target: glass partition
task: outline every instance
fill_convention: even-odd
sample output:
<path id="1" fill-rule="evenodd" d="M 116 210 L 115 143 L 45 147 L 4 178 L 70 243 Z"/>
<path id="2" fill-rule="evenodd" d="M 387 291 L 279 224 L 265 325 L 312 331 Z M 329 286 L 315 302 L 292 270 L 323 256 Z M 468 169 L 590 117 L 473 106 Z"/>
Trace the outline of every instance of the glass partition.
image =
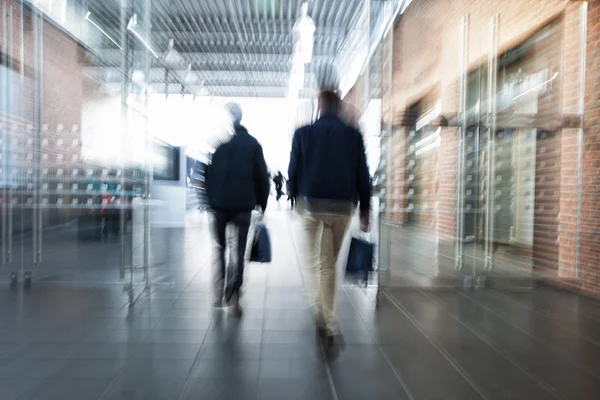
<path id="1" fill-rule="evenodd" d="M 117 52 L 93 51 L 57 24 L 57 19 L 66 18 L 70 9 L 56 9 L 54 2 L 23 2 L 6 0 L 1 3 L 1 83 L 0 98 L 2 154 L 2 223 L 3 279 L 10 279 L 13 284 L 72 282 L 91 284 L 121 282 L 127 268 L 138 265 L 141 271 L 148 265 L 147 254 L 134 266 L 133 231 L 135 197 L 145 197 L 148 192 L 145 116 L 144 80 L 134 88 L 134 71 L 146 66 L 149 52 L 146 46 L 134 43 L 135 35 L 126 26 L 138 14 L 137 27 L 142 35 L 149 35 L 149 1 L 123 2 L 121 36 L 103 45 Z M 141 249 L 147 248 L 148 238 L 145 232 L 141 237 Z M 147 226 L 147 212 L 141 214 L 141 226 Z M 121 65 L 120 74 L 115 75 L 115 65 Z M 140 274 L 134 280 L 144 282 L 144 275 Z M 83 4 L 77 3 L 77 13 Z"/>
<path id="2" fill-rule="evenodd" d="M 391 286 L 513 287 L 530 288 L 545 280 L 570 285 L 577 281 L 582 250 L 580 237 L 582 201 L 582 112 L 587 8 L 583 3 L 560 7 L 544 6 L 531 24 L 516 24 L 516 9 L 499 7 L 499 2 L 473 2 L 460 16 L 445 2 L 420 3 L 416 9 L 413 2 L 399 18 L 391 34 L 381 65 L 392 66 L 388 83 L 383 85 L 383 125 L 386 129 L 381 142 L 382 164 L 377 175 L 381 183 L 377 188 L 383 208 L 379 253 L 387 255 L 387 272 L 379 282 Z M 442 13 L 455 16 L 451 27 L 427 16 Z M 386 86 L 392 88 L 386 97 Z"/>

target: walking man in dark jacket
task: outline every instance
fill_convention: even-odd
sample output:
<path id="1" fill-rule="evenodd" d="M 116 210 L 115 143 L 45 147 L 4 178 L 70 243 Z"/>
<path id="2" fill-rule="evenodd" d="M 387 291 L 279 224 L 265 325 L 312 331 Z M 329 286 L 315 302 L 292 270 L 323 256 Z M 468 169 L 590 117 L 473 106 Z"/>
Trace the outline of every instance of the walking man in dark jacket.
<path id="1" fill-rule="evenodd" d="M 263 213 L 266 209 L 270 188 L 270 180 L 261 146 L 255 138 L 241 125 L 242 111 L 238 104 L 228 104 L 227 109 L 231 116 L 235 133 L 229 141 L 219 146 L 214 153 L 206 174 L 206 185 L 209 204 L 214 214 L 213 233 L 216 244 L 216 262 L 214 296 L 214 307 L 221 307 L 223 300 L 232 305 L 232 314 L 241 317 L 240 292 L 243 282 L 244 258 L 252 210 L 259 205 Z M 225 282 L 226 269 L 225 264 L 226 238 L 226 228 L 229 224 L 235 227 L 237 237 L 234 244 L 236 248 L 234 259 L 229 261 L 227 272 L 227 282 Z"/>
<path id="2" fill-rule="evenodd" d="M 326 335 L 328 346 L 332 344 L 337 325 L 334 311 L 336 284 L 336 263 L 357 198 L 360 206 L 361 228 L 364 232 L 369 228 L 370 195 L 369 174 L 362 135 L 358 130 L 345 124 L 340 118 L 342 101 L 335 91 L 322 91 L 319 95 L 320 118 L 311 125 L 300 128 L 296 131 L 293 139 L 289 170 L 289 183 L 291 195 L 297 198 L 297 207 L 302 219 L 308 242 L 311 264 L 306 270 L 308 288 L 311 296 L 318 330 Z"/>

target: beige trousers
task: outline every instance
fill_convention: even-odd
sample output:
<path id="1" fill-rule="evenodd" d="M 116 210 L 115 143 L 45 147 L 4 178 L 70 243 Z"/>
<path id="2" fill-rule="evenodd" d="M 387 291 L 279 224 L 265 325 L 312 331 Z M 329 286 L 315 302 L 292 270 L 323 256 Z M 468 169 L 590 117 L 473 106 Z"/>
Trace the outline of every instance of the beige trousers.
<path id="1" fill-rule="evenodd" d="M 339 254 L 351 216 L 335 215 L 316 215 L 301 213 L 304 229 L 306 234 L 308 250 L 308 262 L 304 269 L 305 283 L 318 324 L 327 329 L 328 334 L 334 334 L 337 328 L 337 321 L 335 315 L 336 273 L 336 266 Z"/>

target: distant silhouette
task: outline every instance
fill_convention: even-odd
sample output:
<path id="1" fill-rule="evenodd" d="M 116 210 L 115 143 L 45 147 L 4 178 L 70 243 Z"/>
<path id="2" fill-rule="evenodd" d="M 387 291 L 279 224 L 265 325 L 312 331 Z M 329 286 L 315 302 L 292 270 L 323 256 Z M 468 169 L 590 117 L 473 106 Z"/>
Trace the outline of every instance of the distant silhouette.
<path id="1" fill-rule="evenodd" d="M 276 191 L 276 200 L 279 201 L 283 194 L 282 190 L 284 182 L 284 178 L 281 172 L 279 171 L 275 176 L 273 179 L 275 185 Z"/>

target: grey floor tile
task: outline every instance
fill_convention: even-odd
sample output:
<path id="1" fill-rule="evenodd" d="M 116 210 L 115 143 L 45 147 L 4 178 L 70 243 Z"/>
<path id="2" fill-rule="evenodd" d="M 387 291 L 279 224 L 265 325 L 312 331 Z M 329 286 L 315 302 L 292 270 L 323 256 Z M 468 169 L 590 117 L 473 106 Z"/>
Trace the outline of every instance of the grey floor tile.
<path id="1" fill-rule="evenodd" d="M 97 329 L 99 330 L 94 330 L 87 333 L 80 338 L 81 341 L 91 343 L 140 343 L 146 340 L 152 331 L 151 330 L 137 329 Z"/>
<path id="2" fill-rule="evenodd" d="M 146 343 L 141 345 L 135 353 L 133 357 L 137 359 L 154 359 L 158 360 L 179 359 L 195 359 L 202 345 L 198 343 L 193 344 L 185 343 Z"/>
<path id="3" fill-rule="evenodd" d="M 132 377 L 125 374 L 112 382 L 109 388 L 102 398 L 102 400 L 174 400 L 178 399 L 185 385 L 185 378 L 175 378 L 160 376 L 152 376 L 140 378 Z"/>
<path id="4" fill-rule="evenodd" d="M 304 359 L 288 359 L 284 360 L 263 360 L 260 365 L 259 379 L 302 379 L 308 381 L 315 379 L 325 379 L 328 377 L 327 372 L 327 368 L 324 362 Z"/>
<path id="5" fill-rule="evenodd" d="M 256 400 L 258 397 L 258 385 L 256 379 L 249 380 L 226 378 L 208 378 L 199 378 L 195 379 L 191 379 L 182 400 L 195 400 L 199 399 L 206 400 L 223 400 L 227 399 L 246 400 Z"/>
<path id="6" fill-rule="evenodd" d="M 28 392 L 30 395 L 32 391 L 40 381 L 40 379 L 0 379 L 0 398 L 3 400 L 16 400 L 25 396 Z"/>
<path id="7" fill-rule="evenodd" d="M 356 328 L 342 329 L 341 334 L 343 338 L 344 343 L 348 345 L 371 344 L 377 344 L 377 341 L 375 337 L 365 326 L 361 328 Z"/>
<path id="8" fill-rule="evenodd" d="M 206 336 L 205 343 L 211 343 L 215 344 L 222 343 L 256 344 L 260 344 L 262 340 L 263 331 L 259 330 L 247 330 L 231 329 L 228 327 L 221 328 L 215 327 L 216 328 L 209 330 Z"/>
<path id="9" fill-rule="evenodd" d="M 61 359 L 8 359 L 6 360 L 0 360 L 0 378 L 15 378 L 19 379 L 30 378 L 41 378 L 57 374 L 64 366 L 67 360 Z"/>
<path id="10" fill-rule="evenodd" d="M 316 345 L 305 345 L 283 344 L 263 344 L 261 348 L 261 355 L 263 360 L 298 360 L 300 363 L 302 360 L 313 361 L 318 361 L 322 360 L 322 350 Z"/>
<path id="11" fill-rule="evenodd" d="M 225 324 L 228 329 L 256 331 L 262 331 L 266 320 L 262 317 L 255 317 L 244 315 L 243 318 L 238 319 L 236 318 L 230 318 L 226 319 Z M 220 328 L 218 321 L 215 321 L 211 328 L 211 329 L 216 330 Z"/>
<path id="12" fill-rule="evenodd" d="M 157 327 L 161 320 L 160 318 L 154 317 L 147 317 L 129 316 L 131 317 L 119 318 L 113 318 L 107 319 L 103 327 L 107 329 L 127 329 L 131 330 L 135 329 L 144 330 L 151 330 Z"/>
<path id="13" fill-rule="evenodd" d="M 397 378 L 392 374 L 377 370 L 371 372 L 368 379 L 363 379 L 359 376 L 334 376 L 333 379 L 336 392 L 339 399 L 350 400 L 377 399 L 380 400 L 406 400 L 411 399 L 404 389 Z"/>
<path id="14" fill-rule="evenodd" d="M 264 331 L 262 341 L 266 344 L 295 344 L 303 346 L 310 346 L 317 343 L 317 336 L 314 327 L 313 330 L 307 331 L 306 330 L 298 331 L 289 330 L 285 331 L 276 331 L 272 330 L 268 331 Z"/>
<path id="15" fill-rule="evenodd" d="M 108 388 L 111 380 L 101 379 L 79 379 L 74 381 L 73 379 L 56 379 L 52 378 L 43 380 L 36 386 L 34 394 L 27 397 L 27 400 L 98 400 L 104 391 Z"/>
<path id="16" fill-rule="evenodd" d="M 295 319 L 296 318 L 282 319 L 284 318 L 278 319 L 272 318 L 266 320 L 264 328 L 266 330 L 287 331 L 285 330 L 294 331 L 299 331 L 310 332 L 315 330 L 315 324 L 313 320 L 303 318 Z"/>
<path id="17" fill-rule="evenodd" d="M 132 378 L 144 379 L 150 381 L 155 377 L 178 378 L 184 379 L 188 376 L 194 363 L 194 359 L 135 359 L 129 363 L 123 372 L 123 375 Z"/>
<path id="18" fill-rule="evenodd" d="M 261 303 L 264 308 L 268 310 L 292 310 L 294 311 L 299 310 L 302 312 L 308 309 L 308 305 L 305 300 L 301 301 L 297 299 L 281 299 L 280 301 L 274 302 L 263 302 Z"/>
<path id="19" fill-rule="evenodd" d="M 233 381 L 237 380 L 250 381 L 254 381 L 258 378 L 260 369 L 260 361 L 248 360 L 244 360 L 242 361 L 222 358 L 224 359 L 204 359 L 197 362 L 192 369 L 190 376 L 196 378 L 229 379 Z"/>
<path id="20" fill-rule="evenodd" d="M 256 361 L 260 360 L 261 356 L 261 344 L 240 344 L 218 343 L 204 343 L 198 355 L 198 359 L 201 361 L 210 360 L 216 360 L 220 359 L 231 360 Z"/>
<path id="21" fill-rule="evenodd" d="M 11 358 L 16 355 L 23 352 L 26 348 L 26 344 L 14 343 L 0 343 L 0 360 L 7 359 Z"/>
<path id="22" fill-rule="evenodd" d="M 307 307 L 301 310 L 297 309 L 292 310 L 282 309 L 265 309 L 265 319 L 270 320 L 286 321 L 287 320 L 295 319 L 307 322 L 314 322 L 314 318 L 312 313 L 310 309 Z"/>
<path id="23" fill-rule="evenodd" d="M 207 286 L 207 289 L 198 291 L 197 290 L 191 291 L 193 290 L 187 290 L 181 293 L 180 295 L 180 299 L 191 299 L 195 301 L 201 302 L 204 301 L 208 301 L 212 299 L 212 295 L 209 291 Z"/>
<path id="24" fill-rule="evenodd" d="M 436 291 L 430 295 L 441 303 L 433 306 L 419 290 L 404 288 L 398 300 L 419 322 L 427 334 L 454 360 L 450 362 L 393 303 L 383 296 L 376 310 L 371 295 L 359 288 L 343 287 L 336 300 L 345 346 L 336 346 L 326 361 L 315 333 L 315 328 L 289 235 L 288 214 L 282 209 L 267 217 L 273 229 L 274 262 L 269 265 L 249 265 L 243 299 L 244 317 L 233 320 L 225 309 L 211 309 L 211 267 L 206 249 L 210 242 L 206 221 L 189 230 L 157 230 L 158 237 L 153 237 L 152 286 L 131 308 L 121 285 L 78 286 L 82 278 L 109 276 L 112 282 L 117 271 L 108 269 L 102 245 L 65 252 L 64 264 L 87 257 L 94 260 L 88 271 L 52 271 L 44 279 L 52 285 L 40 283 L 28 291 L 0 288 L 0 400 L 16 398 L 97 400 L 126 399 L 163 400 L 172 399 L 267 400 L 334 399 L 327 372 L 329 368 L 338 400 L 407 399 L 406 388 L 415 399 L 448 399 L 477 400 L 483 398 L 475 386 L 491 399 L 550 398 L 598 399 L 600 391 L 598 346 L 593 343 L 600 332 L 600 314 L 598 303 L 567 293 L 545 290 L 520 293 L 479 292 L 466 295 L 453 291 Z M 452 314 L 497 346 L 501 355 L 447 314 Z M 539 385 L 514 364 L 535 374 L 555 391 L 541 390 Z M 119 260 L 116 241 L 113 260 Z M 455 366 L 469 375 L 470 383 Z"/>
<path id="25" fill-rule="evenodd" d="M 129 309 L 125 307 L 110 307 L 94 306 L 92 307 L 87 307 L 84 314 L 83 319 L 83 324 L 87 319 L 102 318 L 115 318 L 126 317 L 129 313 Z"/>
<path id="26" fill-rule="evenodd" d="M 172 307 L 175 309 L 196 310 L 212 310 L 212 303 L 208 298 L 204 300 L 200 300 L 191 298 L 180 298 L 174 302 Z"/>
<path id="27" fill-rule="evenodd" d="M 157 330 L 204 330 L 208 329 L 212 321 L 212 317 L 181 318 L 166 317 L 160 321 L 156 327 Z"/>
<path id="28" fill-rule="evenodd" d="M 196 309 L 197 308 L 192 309 L 188 308 L 176 308 L 168 310 L 169 311 L 161 315 L 166 318 L 186 318 L 191 319 L 211 317 L 215 314 L 215 310 L 210 308 Z"/>
<path id="29" fill-rule="evenodd" d="M 68 360 L 61 369 L 56 372 L 52 377 L 65 378 L 72 378 L 79 379 L 83 378 L 92 379 L 111 379 L 115 377 L 124 369 L 127 364 L 127 359 L 118 359 L 79 359 Z"/>
<path id="30" fill-rule="evenodd" d="M 146 294 L 143 298 L 144 300 L 148 300 L 151 302 L 158 300 L 170 300 L 173 302 L 179 298 L 183 297 L 183 293 L 178 290 L 173 291 L 157 291 Z"/>
<path id="31" fill-rule="evenodd" d="M 418 399 L 457 398 L 468 400 L 475 400 L 483 398 L 470 383 L 461 376 L 460 372 L 438 351 L 429 343 L 423 342 L 419 345 L 415 344 L 411 346 L 392 347 L 384 346 L 383 350 L 396 371 L 400 375 L 412 394 Z"/>
<path id="32" fill-rule="evenodd" d="M 12 327 L 7 328 L 0 328 L 0 344 L 15 344 L 26 342 L 27 338 L 22 334 L 24 333 L 20 330 Z"/>
<path id="33" fill-rule="evenodd" d="M 72 356 L 76 352 L 80 345 L 76 344 L 66 344 L 56 343 L 52 344 L 42 343 L 32 343 L 23 348 L 16 356 L 17 358 L 38 359 L 66 359 Z"/>
<path id="34" fill-rule="evenodd" d="M 152 343 L 177 343 L 200 344 L 204 341 L 207 330 L 154 330 L 150 335 L 146 337 L 145 342 Z"/>
<path id="35" fill-rule="evenodd" d="M 141 348 L 142 344 L 136 342 L 124 343 L 120 343 L 85 343 L 78 345 L 76 349 L 69 355 L 69 358 L 76 359 L 127 359 L 133 357 L 136 352 Z"/>
<path id="36" fill-rule="evenodd" d="M 332 387 L 327 379 L 260 379 L 258 383 L 259 396 L 259 400 L 330 400 L 334 399 Z"/>
<path id="37" fill-rule="evenodd" d="M 38 330 L 26 332 L 23 337 L 26 342 L 33 343 L 53 343 L 60 344 L 67 343 L 65 344 L 71 343 L 77 340 L 82 334 L 82 332 L 76 332 L 70 329 L 58 329 L 54 330 Z"/>

